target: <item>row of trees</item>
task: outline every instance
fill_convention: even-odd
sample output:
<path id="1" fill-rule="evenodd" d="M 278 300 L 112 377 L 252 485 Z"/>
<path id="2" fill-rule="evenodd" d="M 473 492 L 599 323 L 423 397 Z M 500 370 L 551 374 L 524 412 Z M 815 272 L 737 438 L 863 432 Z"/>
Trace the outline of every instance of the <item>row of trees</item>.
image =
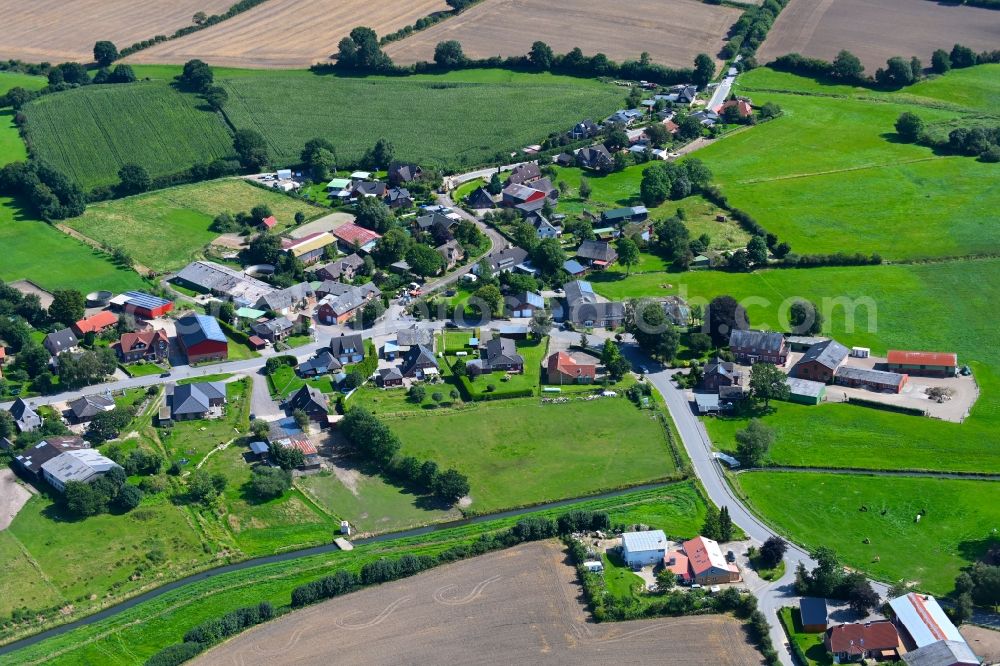
<path id="1" fill-rule="evenodd" d="M 711 170 L 695 157 L 681 162 L 659 162 L 645 169 L 640 183 L 640 195 L 645 205 L 651 207 L 660 205 L 668 199 L 678 200 L 702 191 L 710 183 L 712 176 Z"/>
<path id="2" fill-rule="evenodd" d="M 455 469 L 449 469 L 441 472 L 433 461 L 421 462 L 410 456 L 399 458 L 398 453 L 401 445 L 397 436 L 372 413 L 361 407 L 356 406 L 347 410 L 340 427 L 345 438 L 357 453 L 382 472 L 434 494 L 443 502 L 453 503 L 470 492 L 467 478 Z"/>
<path id="3" fill-rule="evenodd" d="M 86 207 L 86 196 L 80 187 L 71 181 L 62 173 L 47 163 L 33 160 L 8 163 L 0 171 L 0 193 L 9 196 L 23 198 L 35 209 L 42 218 L 49 221 L 58 220 L 81 215 Z"/>
<path id="4" fill-rule="evenodd" d="M 62 498 L 66 509 L 75 516 L 85 517 L 107 512 L 113 508 L 123 511 L 130 511 L 141 503 L 144 493 L 136 486 L 126 483 L 126 472 L 119 467 L 114 467 L 104 475 L 91 483 L 75 481 L 67 481 Z"/>
<path id="5" fill-rule="evenodd" d="M 1000 126 L 959 127 L 950 131 L 946 140 L 938 140 L 929 132 L 922 118 L 913 112 L 905 112 L 900 115 L 895 123 L 896 132 L 903 140 L 929 146 L 939 150 L 965 155 L 978 156 L 981 161 L 992 163 L 1000 162 Z"/>
<path id="6" fill-rule="evenodd" d="M 840 563 L 834 550 L 822 546 L 811 553 L 817 565 L 812 571 L 808 571 L 803 563 L 799 562 L 795 578 L 796 591 L 798 595 L 847 600 L 852 610 L 863 617 L 879 608 L 881 600 L 864 574 L 856 571 L 846 571 Z"/>

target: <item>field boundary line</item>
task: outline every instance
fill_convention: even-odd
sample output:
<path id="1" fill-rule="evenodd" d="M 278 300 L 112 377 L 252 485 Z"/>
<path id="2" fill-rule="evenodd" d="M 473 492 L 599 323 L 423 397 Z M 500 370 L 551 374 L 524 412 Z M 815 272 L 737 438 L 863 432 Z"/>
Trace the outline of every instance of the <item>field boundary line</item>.
<path id="1" fill-rule="evenodd" d="M 105 247 L 98 241 L 87 236 L 64 223 L 60 223 L 52 225 L 57 229 L 70 237 L 75 239 L 103 253 L 106 252 Z M 133 259 L 133 263 L 130 270 L 139 274 L 146 273 L 144 274 L 155 273 L 151 269 L 137 262 Z"/>
<path id="2" fill-rule="evenodd" d="M 19 549 L 26 558 L 31 566 L 35 569 L 41 578 L 56 595 L 60 599 L 65 603 L 69 603 L 69 599 L 57 588 L 45 572 L 38 561 L 35 559 L 27 548 L 15 534 L 9 530 L 5 530 L 13 541 L 16 543 Z"/>
<path id="3" fill-rule="evenodd" d="M 737 475 L 745 473 L 766 472 L 817 473 L 863 476 L 903 477 L 919 477 L 948 480 L 1000 481 L 1000 473 L 989 473 L 906 469 L 896 470 L 865 468 L 837 468 L 827 467 L 778 465 L 769 467 L 757 467 L 733 470 L 733 474 Z"/>
<path id="4" fill-rule="evenodd" d="M 917 158 L 884 164 L 874 164 L 801 174 L 792 174 L 767 178 L 741 180 L 736 182 L 741 185 L 755 184 L 820 176 L 875 169 L 880 169 L 902 165 L 918 163 L 938 160 L 955 159 L 963 156 L 931 156 L 929 157 Z"/>

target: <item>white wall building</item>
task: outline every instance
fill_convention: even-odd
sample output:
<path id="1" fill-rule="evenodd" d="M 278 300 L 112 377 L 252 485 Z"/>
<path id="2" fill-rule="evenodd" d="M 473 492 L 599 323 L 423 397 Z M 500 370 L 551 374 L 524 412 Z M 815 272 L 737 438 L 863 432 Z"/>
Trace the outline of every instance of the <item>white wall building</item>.
<path id="1" fill-rule="evenodd" d="M 42 465 L 42 470 L 45 480 L 59 492 L 64 492 L 66 483 L 70 481 L 76 481 L 89 483 L 102 476 L 113 468 L 119 466 L 113 461 L 99 453 L 96 449 L 81 449 L 62 453 Z"/>
<path id="2" fill-rule="evenodd" d="M 622 534 L 622 556 L 626 564 L 633 567 L 638 567 L 663 563 L 669 543 L 665 534 L 661 529 L 641 532 L 627 532 Z"/>

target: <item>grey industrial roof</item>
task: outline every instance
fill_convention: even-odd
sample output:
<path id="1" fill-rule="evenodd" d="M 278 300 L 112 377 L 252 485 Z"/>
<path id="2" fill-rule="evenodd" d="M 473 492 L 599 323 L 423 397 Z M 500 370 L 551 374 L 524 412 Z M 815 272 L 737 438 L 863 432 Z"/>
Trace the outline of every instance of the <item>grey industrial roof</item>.
<path id="1" fill-rule="evenodd" d="M 603 241 L 589 240 L 584 240 L 576 252 L 576 256 L 591 260 L 612 261 L 617 258 L 617 254 L 609 243 Z"/>
<path id="2" fill-rule="evenodd" d="M 938 666 L 977 665 L 981 663 L 968 644 L 963 641 L 949 640 L 941 640 L 902 654 L 903 662 L 909 666 Z"/>
<path id="3" fill-rule="evenodd" d="M 80 449 L 65 452 L 48 461 L 42 465 L 43 471 L 63 484 L 72 481 L 86 482 L 95 476 L 106 472 L 118 465 L 95 449 Z"/>
<path id="4" fill-rule="evenodd" d="M 903 379 L 903 375 L 895 373 L 851 366 L 841 366 L 835 373 L 835 378 L 842 378 L 874 383 L 897 385 L 901 383 Z"/>
<path id="5" fill-rule="evenodd" d="M 144 308 L 153 309 L 172 303 L 169 300 L 139 291 L 129 291 L 124 293 L 127 298 L 126 302 L 131 305 Z"/>
<path id="6" fill-rule="evenodd" d="M 651 530 L 639 532 L 627 532 L 623 533 L 622 538 L 623 544 L 630 553 L 657 550 L 666 550 L 668 546 L 668 541 L 665 533 L 661 530 Z"/>
<path id="7" fill-rule="evenodd" d="M 941 640 L 950 640 L 965 643 L 964 639 L 956 627 L 946 615 L 933 596 L 916 593 L 910 593 L 890 600 L 889 604 L 896 616 L 897 622 L 903 626 L 918 647 L 923 647 Z"/>
<path id="8" fill-rule="evenodd" d="M 75 436 L 53 436 L 42 440 L 33 446 L 24 450 L 20 455 L 16 456 L 16 461 L 26 470 L 37 474 L 43 464 L 67 451 L 76 449 L 89 448 L 82 438 Z"/>
<path id="9" fill-rule="evenodd" d="M 826 385 L 820 382 L 790 377 L 786 380 L 791 394 L 812 397 L 819 397 L 823 392 Z"/>
<path id="10" fill-rule="evenodd" d="M 432 337 L 430 330 L 420 328 L 413 324 L 411 327 L 397 331 L 396 343 L 401 347 L 410 347 L 418 345 L 430 345 Z"/>
<path id="11" fill-rule="evenodd" d="M 781 349 L 785 339 L 781 333 L 755 330 L 747 330 L 737 329 L 730 332 L 730 347 L 750 348 L 759 351 L 777 353 Z"/>
<path id="12" fill-rule="evenodd" d="M 813 345 L 806 351 L 798 363 L 815 361 L 828 368 L 835 369 L 847 358 L 849 351 L 845 346 L 835 340 L 830 339 Z"/>
<path id="13" fill-rule="evenodd" d="M 313 291 L 311 287 L 308 283 L 303 282 L 264 295 L 255 303 L 260 307 L 272 310 L 279 310 L 290 307 L 295 304 L 304 300 L 313 295 Z"/>
<path id="14" fill-rule="evenodd" d="M 177 278 L 199 286 L 203 289 L 226 295 L 235 300 L 243 300 L 253 304 L 266 294 L 272 293 L 275 289 L 266 283 L 251 277 L 229 267 L 209 261 L 196 261 L 189 264 L 178 273 Z"/>

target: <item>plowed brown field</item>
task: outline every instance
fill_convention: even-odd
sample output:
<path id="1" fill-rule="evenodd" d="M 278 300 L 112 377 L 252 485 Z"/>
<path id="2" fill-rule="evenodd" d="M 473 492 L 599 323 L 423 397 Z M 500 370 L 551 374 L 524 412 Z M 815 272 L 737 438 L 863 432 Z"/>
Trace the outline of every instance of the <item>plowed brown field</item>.
<path id="1" fill-rule="evenodd" d="M 588 621 L 580 602 L 575 569 L 566 563 L 561 543 L 542 541 L 444 566 L 405 580 L 378 586 L 295 612 L 247 632 L 199 657 L 192 663 L 200 666 L 298 664 L 302 665 L 353 664 L 547 664 L 668 663 L 683 666 L 747 666 L 761 664 L 761 655 L 748 644 L 739 622 L 728 616 L 702 616 L 597 624 Z"/>
<path id="2" fill-rule="evenodd" d="M 112 40 L 120 49 L 162 33 L 168 35 L 178 29 L 192 24 L 193 13 L 200 11 L 212 14 L 224 12 L 234 0 L 0 0 L 0 14 L 3 24 L 0 34 L 0 59 L 12 58 L 35 62 L 91 61 L 94 42 L 101 40 Z"/>
<path id="3" fill-rule="evenodd" d="M 995 49 L 1000 43 L 1000 11 L 961 5 L 947 5 L 927 0 L 792 0 L 779 16 L 758 54 L 758 59 L 762 64 L 784 54 L 796 52 L 806 56 L 832 60 L 843 48 L 857 54 L 871 75 L 892 56 L 917 57 L 928 67 L 933 51 L 939 48 L 950 50 L 955 43 L 961 43 L 978 51 Z"/>
<path id="4" fill-rule="evenodd" d="M 610 3 L 597 0 L 485 0 L 465 12 L 386 47 L 386 51 L 398 64 L 408 64 L 420 60 L 432 61 L 435 44 L 448 40 L 460 40 L 467 56 L 475 58 L 526 54 L 535 40 L 542 40 L 560 54 L 579 46 L 587 56 L 602 52 L 613 60 L 637 59 L 642 51 L 649 52 L 654 62 L 671 67 L 690 67 L 695 56 L 702 52 L 715 56 L 723 45 L 726 32 L 742 13 L 737 9 L 705 4 L 696 0 L 634 0 L 628 3 Z"/>
<path id="5" fill-rule="evenodd" d="M 212 65 L 254 68 L 302 68 L 325 60 L 337 50 L 338 42 L 359 24 L 370 27 L 380 35 L 392 32 L 434 12 L 449 9 L 444 0 L 382 0 L 375 2 L 368 0 L 271 0 L 224 22 L 182 38 L 161 44 L 129 57 L 128 62 L 178 64 L 197 57 Z"/>

